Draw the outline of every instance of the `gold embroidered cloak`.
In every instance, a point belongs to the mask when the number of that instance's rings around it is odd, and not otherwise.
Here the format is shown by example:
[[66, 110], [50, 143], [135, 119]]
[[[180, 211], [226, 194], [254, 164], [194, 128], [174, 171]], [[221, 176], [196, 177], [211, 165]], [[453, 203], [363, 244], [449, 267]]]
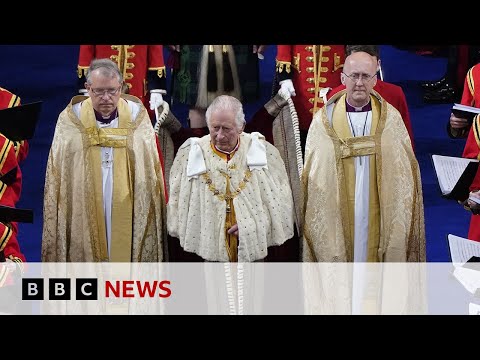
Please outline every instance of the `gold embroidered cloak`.
[[371, 97], [378, 105], [380, 110], [377, 126], [372, 131], [370, 136], [340, 139], [330, 123], [331, 110], [344, 100], [345, 90], [330, 99], [327, 104], [315, 115], [307, 137], [302, 184], [304, 200], [304, 232], [303, 261], [338, 262], [346, 262], [353, 261], [353, 219], [347, 205], [346, 192], [348, 180], [345, 176], [344, 161], [353, 156], [368, 155], [375, 157], [376, 177], [370, 176], [370, 181], [377, 181], [379, 209], [380, 209], [378, 222], [380, 226], [376, 261], [404, 262], [408, 261], [421, 262], [426, 260], [423, 199], [419, 166], [412, 149], [410, 139], [400, 114], [374, 91]]
[[[123, 145], [113, 149], [121, 149], [126, 155], [125, 161], [122, 165], [127, 173], [125, 183], [129, 188], [121, 192], [130, 194], [132, 201], [131, 219], [132, 229], [126, 234], [131, 233], [131, 261], [161, 262], [167, 260], [164, 253], [166, 230], [166, 212], [164, 183], [160, 160], [158, 154], [154, 130], [146, 110], [137, 97], [123, 95], [122, 97], [139, 105], [140, 109], [136, 119], [109, 135], [100, 131], [96, 132], [94, 127], [86, 127], [73, 111], [73, 105], [88, 99], [82, 96], [76, 96], [59, 116], [47, 163], [44, 196], [42, 251], [42, 262], [85, 262], [108, 261], [108, 256], [104, 233], [105, 223], [103, 212], [102, 178], [101, 169], [95, 169], [94, 164], [99, 164], [100, 146], [112, 146], [110, 142], [123, 141]], [[112, 224], [115, 224], [115, 214], [120, 212], [113, 208]], [[112, 244], [117, 240], [113, 237]]]

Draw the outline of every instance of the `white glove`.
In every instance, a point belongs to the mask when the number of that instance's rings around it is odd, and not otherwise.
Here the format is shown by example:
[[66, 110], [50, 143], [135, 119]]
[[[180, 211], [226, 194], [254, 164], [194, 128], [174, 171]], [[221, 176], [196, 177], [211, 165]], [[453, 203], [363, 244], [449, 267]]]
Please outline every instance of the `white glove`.
[[89, 96], [88, 91], [87, 89], [79, 89], [79, 93], [80, 95]]
[[292, 96], [296, 96], [296, 93], [293, 85], [292, 80], [288, 79], [284, 80], [283, 80], [279, 83], [281, 87], [280, 86], [279, 94], [286, 99], [291, 97]]
[[[156, 109], [163, 104], [164, 101], [161, 93], [154, 90], [153, 89], [150, 93], [150, 102], [149, 100], [150, 106], [150, 110], [154, 110]], [[156, 92], [151, 92], [154, 91]]]
[[15, 262], [10, 259], [7, 258], [5, 263], [4, 263], [6, 268], [10, 273], [14, 273], [16, 270], [16, 266], [17, 266]]

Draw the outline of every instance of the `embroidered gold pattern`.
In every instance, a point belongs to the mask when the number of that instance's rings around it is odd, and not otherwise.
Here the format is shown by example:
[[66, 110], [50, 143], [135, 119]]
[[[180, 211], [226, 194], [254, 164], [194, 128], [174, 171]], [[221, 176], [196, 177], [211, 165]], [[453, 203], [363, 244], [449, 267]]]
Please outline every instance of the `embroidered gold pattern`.
[[161, 68], [157, 70], [157, 75], [160, 79], [161, 78], [165, 76], [166, 78], [166, 74], [165, 67], [161, 67]]
[[336, 52], [334, 55], [334, 65], [332, 73], [333, 72], [334, 72], [340, 68], [341, 68], [345, 65], [342, 63], [341, 62], [341, 58]]
[[244, 177], [238, 186], [236, 190], [230, 193], [224, 194], [219, 191], [214, 185], [208, 172], [203, 174], [202, 175], [210, 191], [219, 199], [223, 201], [227, 201], [233, 199], [239, 195], [242, 190], [244, 190], [252, 175], [252, 173], [248, 168], [245, 173]]
[[300, 73], [301, 73], [300, 62], [300, 53], [296, 53], [298, 54], [293, 57], [293, 67]]
[[276, 72], [281, 73], [285, 70], [287, 74], [291, 72], [291, 64], [290, 62], [280, 61], [276, 60]]

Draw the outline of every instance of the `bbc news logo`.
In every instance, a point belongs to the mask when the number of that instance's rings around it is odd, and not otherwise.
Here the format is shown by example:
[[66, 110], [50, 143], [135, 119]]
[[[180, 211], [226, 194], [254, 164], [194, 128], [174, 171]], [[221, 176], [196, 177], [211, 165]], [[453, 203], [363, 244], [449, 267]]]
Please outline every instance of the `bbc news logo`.
[[[49, 287], [48, 292], [48, 300], [71, 300], [71, 279], [67, 278], [49, 278], [48, 283]], [[98, 300], [98, 280], [95, 278], [77, 278], [75, 281], [75, 295], [77, 300]], [[44, 278], [22, 278], [22, 300], [44, 300]]]
[[[166, 280], [158, 281], [119, 280], [115, 281], [105, 281], [105, 298], [143, 298], [148, 297], [153, 298], [157, 297], [162, 298], [167, 298], [171, 296], [170, 281]], [[72, 300], [71, 292], [72, 286], [72, 280], [69, 278], [50, 278], [48, 281], [48, 300]], [[75, 300], [98, 300], [98, 279], [94, 278], [77, 278], [75, 281]], [[45, 300], [44, 278], [22, 278], [22, 300]]]

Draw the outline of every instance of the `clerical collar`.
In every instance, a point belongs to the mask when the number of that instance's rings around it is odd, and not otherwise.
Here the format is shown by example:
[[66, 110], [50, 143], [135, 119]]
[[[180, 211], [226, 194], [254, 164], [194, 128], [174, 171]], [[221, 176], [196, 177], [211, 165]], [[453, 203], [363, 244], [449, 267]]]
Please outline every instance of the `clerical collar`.
[[239, 138], [235, 147], [232, 151], [228, 152], [222, 150], [212, 143], [211, 144], [212, 147], [216, 153], [227, 161], [229, 161], [233, 156], [238, 149], [239, 148], [240, 140]]
[[99, 112], [94, 109], [95, 116], [97, 121], [101, 122], [105, 124], [108, 124], [116, 118], [118, 117], [118, 109], [117, 109], [109, 115], [110, 116], [105, 117]]
[[347, 100], [346, 101], [346, 111], [349, 112], [362, 112], [371, 111], [372, 109], [371, 101], [370, 101], [365, 105], [361, 107], [356, 107], [349, 104]]

